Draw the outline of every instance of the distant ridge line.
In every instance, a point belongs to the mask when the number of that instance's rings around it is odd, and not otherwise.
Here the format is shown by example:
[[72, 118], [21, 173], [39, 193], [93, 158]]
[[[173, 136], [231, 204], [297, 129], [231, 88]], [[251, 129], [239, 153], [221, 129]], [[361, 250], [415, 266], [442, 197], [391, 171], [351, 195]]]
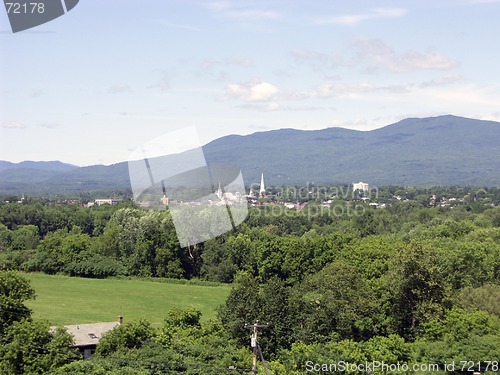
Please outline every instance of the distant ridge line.
[[[500, 148], [497, 143], [500, 138], [500, 122], [480, 120], [448, 115], [434, 117], [405, 119], [378, 129], [363, 131], [334, 127], [318, 130], [306, 130], [284, 129], [253, 133], [249, 135], [230, 135], [219, 138], [203, 146], [205, 157], [208, 163], [229, 163], [239, 165], [246, 185], [259, 182], [262, 172], [266, 177], [266, 185], [303, 185], [313, 182], [317, 184], [339, 184], [366, 181], [372, 186], [392, 185], [407, 186], [498, 186], [500, 182]], [[131, 189], [126, 161], [107, 166], [99, 165], [80, 167], [58, 161], [46, 162], [27, 161], [19, 163], [0, 161], [0, 192], [53, 193], [60, 191], [71, 192], [82, 192], [96, 190]]]

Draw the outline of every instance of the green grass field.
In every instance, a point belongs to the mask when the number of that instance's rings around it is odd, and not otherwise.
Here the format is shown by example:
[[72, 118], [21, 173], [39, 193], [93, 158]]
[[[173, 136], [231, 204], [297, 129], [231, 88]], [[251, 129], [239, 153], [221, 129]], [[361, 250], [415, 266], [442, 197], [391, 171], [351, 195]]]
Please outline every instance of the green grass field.
[[35, 319], [48, 319], [52, 324], [57, 325], [115, 321], [120, 314], [124, 317], [124, 321], [145, 318], [156, 326], [161, 325], [169, 309], [173, 307], [195, 307], [202, 311], [202, 320], [216, 317], [216, 307], [223, 304], [229, 293], [230, 286], [209, 286], [174, 284], [140, 280], [100, 279], [91, 279], [33, 273], [23, 275], [29, 279], [37, 295], [36, 300], [27, 302], [26, 305], [33, 310]]

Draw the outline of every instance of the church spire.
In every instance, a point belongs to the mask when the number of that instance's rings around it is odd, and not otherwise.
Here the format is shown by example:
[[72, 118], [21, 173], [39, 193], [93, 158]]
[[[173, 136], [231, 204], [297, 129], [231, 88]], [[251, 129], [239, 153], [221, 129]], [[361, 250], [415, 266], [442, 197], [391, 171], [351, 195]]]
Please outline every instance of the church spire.
[[262, 198], [265, 194], [265, 192], [264, 177], [262, 172], [261, 176], [261, 180], [259, 194]]
[[217, 191], [216, 192], [216, 196], [220, 199], [222, 200], [223, 198], [223, 192], [221, 188], [221, 184], [219, 180], [219, 186]]

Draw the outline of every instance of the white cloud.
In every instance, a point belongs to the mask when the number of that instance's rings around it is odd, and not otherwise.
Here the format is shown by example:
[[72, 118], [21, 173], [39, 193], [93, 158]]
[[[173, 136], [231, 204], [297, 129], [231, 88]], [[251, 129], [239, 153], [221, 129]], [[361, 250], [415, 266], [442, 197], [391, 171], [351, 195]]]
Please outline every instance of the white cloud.
[[376, 72], [380, 70], [386, 70], [398, 73], [404, 73], [421, 70], [449, 70], [458, 66], [458, 63], [442, 53], [431, 49], [425, 51], [409, 50], [400, 52], [396, 50], [391, 46], [380, 39], [356, 38], [350, 42], [347, 53], [342, 55], [338, 54], [330, 55], [318, 51], [302, 49], [294, 49], [289, 52], [297, 63], [304, 63], [310, 65], [314, 71], [323, 73], [327, 77], [333, 78], [328, 71], [333, 69], [344, 68], [352, 68], [359, 67], [368, 72]]
[[217, 1], [206, 4], [206, 7], [214, 12], [217, 16], [227, 18], [234, 18], [232, 19], [251, 21], [267, 19], [276, 19], [281, 17], [281, 13], [271, 10], [243, 8], [239, 4], [235, 7], [235, 3], [231, 3], [227, 1]]
[[407, 51], [398, 58], [394, 59], [389, 66], [393, 70], [403, 72], [415, 70], [435, 69], [442, 70], [450, 69], [456, 66], [456, 62], [451, 60], [441, 53], [433, 51], [422, 52], [414, 51]]
[[375, 85], [363, 82], [361, 83], [333, 83], [323, 84], [313, 91], [312, 96], [323, 98], [331, 98], [333, 97], [346, 99], [358, 99], [364, 96], [362, 94], [373, 93], [379, 93], [383, 92], [391, 94], [395, 94], [410, 93], [414, 89], [412, 85], [398, 84], [387, 84]]
[[242, 99], [242, 100], [251, 102], [258, 101], [265, 101], [272, 100], [277, 97], [280, 91], [277, 86], [274, 85], [267, 82], [259, 82], [261, 83], [241, 84], [229, 84], [226, 88], [226, 92], [227, 96]]
[[329, 17], [323, 17], [316, 19], [316, 24], [326, 24], [351, 25], [355, 25], [365, 21], [376, 19], [399, 18], [404, 16], [407, 14], [407, 10], [402, 8], [376, 8], [364, 13], [337, 16]]
[[339, 54], [331, 55], [313, 50], [299, 49], [297, 48], [290, 51], [291, 55], [297, 63], [309, 65], [314, 72], [321, 73], [326, 78], [332, 79], [337, 77], [332, 77], [331, 70], [343, 67], [352, 67], [354, 63], [352, 58], [348, 56], [343, 56]]
[[367, 70], [374, 71], [381, 69], [386, 69], [395, 72], [408, 72], [418, 70], [444, 70], [451, 69], [457, 66], [458, 64], [440, 52], [429, 50], [422, 52], [411, 50], [402, 53], [398, 53], [390, 46], [381, 40], [377, 39], [358, 38], [351, 44], [351, 48], [358, 54], [358, 63], [367, 66]]
[[343, 125], [344, 121], [340, 120], [331, 120], [329, 123], [330, 126], [335, 127], [339, 127]]
[[23, 129], [27, 127], [23, 124], [19, 122], [15, 121], [5, 121], [4, 123], [3, 121], [2, 127], [8, 129]]

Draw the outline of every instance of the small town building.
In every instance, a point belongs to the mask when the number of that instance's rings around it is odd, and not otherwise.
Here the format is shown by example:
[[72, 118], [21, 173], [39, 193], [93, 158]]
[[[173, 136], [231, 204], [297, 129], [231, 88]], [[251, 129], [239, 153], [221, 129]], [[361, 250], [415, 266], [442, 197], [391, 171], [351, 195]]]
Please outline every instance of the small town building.
[[[85, 360], [89, 358], [95, 353], [100, 338], [106, 333], [110, 331], [115, 327], [123, 323], [123, 319], [120, 315], [117, 321], [113, 322], [106, 322], [86, 324], [70, 325], [64, 326], [69, 334], [73, 336], [74, 340], [74, 344], [72, 348], [77, 348]], [[50, 328], [55, 330], [55, 327]]]
[[353, 191], [359, 190], [362, 191], [369, 191], [369, 184], [367, 183], [361, 182], [357, 182], [359, 183], [353, 183]]
[[99, 206], [102, 205], [106, 204], [110, 205], [114, 205], [118, 204], [121, 200], [122, 199], [105, 198], [107, 199], [95, 199], [95, 200], [94, 204]]

